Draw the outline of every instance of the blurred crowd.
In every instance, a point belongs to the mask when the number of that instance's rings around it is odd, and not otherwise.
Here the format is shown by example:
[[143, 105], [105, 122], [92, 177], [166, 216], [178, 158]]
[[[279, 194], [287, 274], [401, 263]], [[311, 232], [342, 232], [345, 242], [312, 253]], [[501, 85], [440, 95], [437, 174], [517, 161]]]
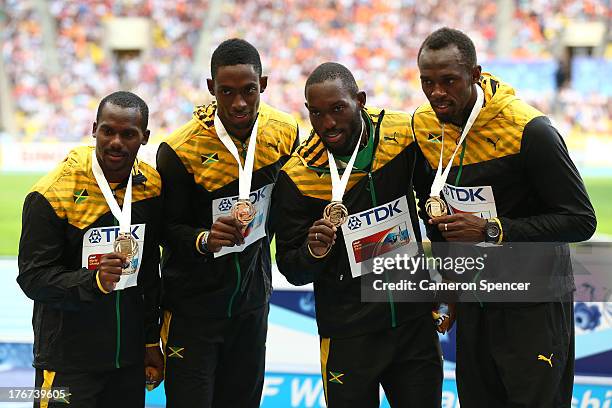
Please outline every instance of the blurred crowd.
[[[197, 42], [208, 2], [190, 1], [140, 0], [136, 1], [84, 0], [77, 1], [59, 0], [46, 1], [57, 32], [54, 45], [60, 65], [58, 73], [49, 73], [43, 57], [44, 41], [41, 21], [43, 17], [32, 0], [7, 0], [4, 9], [7, 13], [3, 35], [3, 57], [13, 88], [17, 127], [25, 140], [55, 140], [76, 141], [84, 138], [91, 133], [92, 120], [100, 98], [126, 85], [149, 103], [151, 128], [154, 134], [166, 133], [190, 117], [194, 104], [204, 93], [198, 79], [192, 80], [190, 73], [194, 47]], [[150, 53], [145, 56], [116, 55], [104, 49], [105, 22], [114, 16], [139, 16], [151, 19], [153, 46]]]
[[[196, 50], [201, 37], [205, 37], [211, 49], [227, 37], [240, 36], [252, 42], [262, 54], [265, 73], [270, 77], [264, 100], [299, 117], [305, 128], [309, 128], [304, 107], [303, 85], [309, 72], [323, 61], [338, 60], [352, 69], [361, 87], [367, 91], [369, 105], [412, 111], [424, 100], [419, 84], [416, 57], [420, 43], [433, 29], [446, 25], [464, 30], [474, 41], [481, 61], [494, 59], [498, 12], [496, 2], [483, 0], [436, 0], [424, 2], [413, 0], [249, 0], [219, 1], [220, 12], [213, 27], [205, 26], [212, 7], [211, 2], [202, 0], [49, 0], [44, 3], [55, 27], [56, 38], [45, 37], [41, 22], [44, 17], [33, 0], [3, 0], [2, 54], [12, 87], [19, 137], [25, 140], [80, 140], [90, 134], [92, 120], [99, 98], [121, 87], [128, 87], [150, 103], [150, 126], [155, 137], [162, 137], [188, 119], [194, 106], [211, 100], [203, 80], [211, 73], [194, 69]], [[514, 16], [510, 16], [515, 32], [510, 47], [512, 57], [518, 59], [552, 59], [551, 46], [570, 19], [585, 20], [612, 18], [610, 0], [516, 0]], [[582, 95], [569, 85], [559, 92], [523, 94], [527, 99], [548, 113], [554, 112], [562, 130], [587, 130], [612, 135], [611, 98], [596, 94]], [[115, 54], [105, 49], [105, 22], [114, 16], [145, 16], [151, 21], [153, 46], [147, 55]], [[50, 40], [59, 58], [59, 71], [50, 74], [43, 52]]]
[[608, 0], [584, 0], [580, 1], [574, 0], [517, 0], [514, 19], [516, 34], [513, 39], [513, 56], [530, 58], [550, 55], [550, 45], [558, 39], [567, 25], [571, 21], [608, 21], [612, 16], [612, 3]]

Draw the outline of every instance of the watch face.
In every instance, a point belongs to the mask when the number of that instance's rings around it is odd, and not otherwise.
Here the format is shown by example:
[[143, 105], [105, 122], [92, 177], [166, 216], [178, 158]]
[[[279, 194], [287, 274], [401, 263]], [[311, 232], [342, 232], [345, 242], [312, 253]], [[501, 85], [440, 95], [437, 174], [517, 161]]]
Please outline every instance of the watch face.
[[494, 239], [498, 238], [500, 234], [500, 229], [497, 223], [493, 222], [492, 223], [488, 223], [486, 227], [486, 233], [487, 237]]

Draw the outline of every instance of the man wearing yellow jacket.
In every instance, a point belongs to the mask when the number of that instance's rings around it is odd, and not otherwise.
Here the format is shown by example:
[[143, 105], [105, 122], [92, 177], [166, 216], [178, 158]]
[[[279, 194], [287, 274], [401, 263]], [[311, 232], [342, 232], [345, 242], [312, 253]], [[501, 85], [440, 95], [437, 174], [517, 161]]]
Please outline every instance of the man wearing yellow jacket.
[[238, 38], [223, 42], [213, 53], [211, 61], [212, 78], [208, 80], [208, 88], [216, 100], [213, 104], [196, 108], [192, 119], [161, 144], [157, 156], [158, 169], [165, 185], [164, 219], [166, 239], [162, 259], [162, 305], [165, 311], [162, 333], [166, 358], [166, 376], [165, 387], [168, 405], [172, 407], [259, 407], [263, 384], [269, 296], [271, 292], [271, 278], [269, 209], [272, 192], [278, 173], [298, 142], [297, 121], [289, 115], [260, 102], [260, 94], [266, 89], [267, 77], [263, 76], [259, 53], [251, 44]]
[[[277, 262], [279, 269], [293, 285], [313, 283], [316, 303], [316, 318], [320, 337], [321, 369], [327, 406], [331, 408], [379, 408], [379, 386], [383, 387], [391, 407], [441, 407], [442, 366], [437, 333], [431, 315], [432, 304], [399, 297], [400, 291], [383, 290], [374, 302], [361, 296], [374, 280], [396, 278], [395, 271], [377, 276], [367, 263], [386, 254], [406, 252], [419, 246], [421, 239], [412, 182], [420, 183], [424, 178], [417, 169], [417, 148], [409, 128], [410, 115], [402, 112], [366, 107], [366, 93], [359, 90], [351, 72], [341, 64], [328, 62], [316, 68], [306, 81], [305, 92], [313, 132], [282, 169], [275, 193], [275, 211], [283, 225], [276, 228]], [[340, 168], [346, 184], [337, 189], [336, 175]], [[422, 193], [426, 190], [420, 185], [414, 189]], [[416, 272], [422, 280], [428, 277]]]
[[[422, 88], [429, 102], [419, 107], [413, 115], [412, 127], [418, 144], [429, 166], [443, 175], [429, 180], [432, 198], [444, 200], [448, 215], [430, 212], [427, 218], [430, 238], [435, 241], [485, 243], [491, 255], [497, 249], [519, 247], [521, 243], [529, 242], [528, 248], [543, 242], [559, 244], [545, 246], [537, 257], [519, 251], [522, 263], [504, 276], [510, 277], [539, 262], [533, 271], [549, 273], [553, 278], [546, 298], [530, 303], [518, 302], [515, 296], [506, 296], [490, 302], [457, 303], [457, 384], [461, 405], [467, 407], [569, 407], [571, 403], [574, 361], [573, 282], [568, 243], [587, 239], [595, 232], [595, 215], [579, 173], [571, 160], [562, 138], [545, 115], [519, 99], [511, 87], [492, 75], [480, 71], [473, 43], [463, 32], [443, 27], [428, 36], [421, 47], [418, 59]], [[505, 271], [486, 267], [482, 276]], [[451, 170], [445, 174], [441, 171], [449, 166]]]
[[[19, 273], [17, 280], [26, 295], [35, 301], [33, 311], [35, 386], [45, 388], [68, 388], [63, 398], [36, 402], [35, 407], [59, 406], [84, 407], [144, 407], [145, 367], [157, 369], [158, 378], [146, 378], [160, 382], [163, 369], [163, 360], [159, 344], [159, 245], [162, 212], [161, 181], [157, 170], [135, 158], [139, 148], [148, 142], [148, 107], [142, 99], [132, 93], [120, 91], [101, 99], [93, 129], [96, 147], [83, 146], [73, 149], [64, 161], [37, 183], [25, 199], [18, 261]], [[128, 242], [128, 253], [121, 249]]]

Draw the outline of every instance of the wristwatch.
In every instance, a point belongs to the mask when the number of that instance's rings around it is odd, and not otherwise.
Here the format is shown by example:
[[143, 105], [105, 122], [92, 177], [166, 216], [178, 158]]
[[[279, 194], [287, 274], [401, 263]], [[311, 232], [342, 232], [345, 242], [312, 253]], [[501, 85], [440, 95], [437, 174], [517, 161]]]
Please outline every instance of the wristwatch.
[[501, 243], [503, 236], [502, 228], [501, 223], [498, 218], [487, 219], [485, 226], [485, 242], [492, 243], [497, 243], [497, 244]]

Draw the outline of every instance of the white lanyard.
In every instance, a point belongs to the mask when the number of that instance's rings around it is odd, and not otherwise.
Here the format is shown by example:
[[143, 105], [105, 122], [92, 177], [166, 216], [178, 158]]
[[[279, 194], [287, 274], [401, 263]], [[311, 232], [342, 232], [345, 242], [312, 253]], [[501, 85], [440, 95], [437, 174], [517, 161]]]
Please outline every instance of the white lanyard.
[[335, 160], [332, 153], [328, 150], [328, 157], [332, 186], [332, 202], [341, 202], [354, 164], [361, 141], [364, 125], [363, 117], [361, 119], [361, 128], [355, 148], [341, 178], [340, 178]]
[[254, 161], [259, 116], [256, 120], [252, 130], [247, 150], [244, 167], [242, 166], [237, 149], [218, 116], [217, 112], [215, 112], [214, 123], [217, 135], [221, 141], [236, 160], [238, 164], [239, 174], [238, 183], [239, 181], [239, 200], [245, 200], [249, 199], [252, 176]]
[[92, 170], [97, 183], [113, 215], [119, 222], [119, 233], [130, 233], [131, 219], [132, 189], [132, 173], [131, 169], [127, 184], [122, 209], [119, 206], [104, 175], [103, 171], [98, 161], [95, 149], [92, 152]]
[[461, 136], [453, 153], [444, 171], [442, 171], [443, 164], [444, 138], [444, 124], [442, 124], [442, 139], [441, 143], [442, 145], [438, 168], [430, 191], [430, 196], [435, 197], [433, 196], [439, 197], [442, 189], [450, 171], [455, 156], [459, 148], [462, 144], [472, 126], [479, 114], [482, 108], [484, 98], [484, 94], [479, 85], [476, 85], [477, 95], [477, 99], [465, 125], [462, 131]]

